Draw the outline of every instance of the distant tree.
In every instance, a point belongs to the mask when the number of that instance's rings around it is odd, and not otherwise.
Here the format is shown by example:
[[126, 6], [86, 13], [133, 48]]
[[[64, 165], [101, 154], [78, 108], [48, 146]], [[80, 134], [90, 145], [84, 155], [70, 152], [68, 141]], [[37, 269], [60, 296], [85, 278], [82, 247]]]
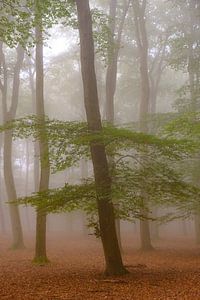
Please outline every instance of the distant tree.
[[[114, 100], [115, 96], [117, 80], [117, 75], [118, 61], [119, 53], [121, 45], [121, 40], [124, 24], [129, 7], [131, 1], [124, 2], [122, 10], [122, 15], [119, 23], [117, 28], [116, 24], [118, 0], [110, 0], [109, 17], [109, 25], [110, 33], [109, 40], [107, 69], [106, 72], [106, 121], [110, 123], [110, 124], [114, 124], [115, 118]], [[121, 244], [120, 227], [120, 220], [116, 218], [116, 225], [118, 240], [121, 250], [122, 248]], [[110, 157], [108, 162], [113, 166], [114, 162]]]
[[[140, 131], [148, 133], [147, 117], [149, 112], [150, 92], [150, 84], [148, 66], [148, 40], [146, 28], [145, 11], [146, 11], [147, 1], [145, 0], [141, 1], [137, 0], [133, 1], [134, 19], [135, 29], [135, 33], [138, 50], [139, 56], [140, 71], [141, 83], [141, 88], [140, 90], [141, 94], [139, 110], [139, 123], [140, 123], [139, 127]], [[140, 220], [140, 226], [141, 248], [143, 250], [147, 250], [152, 249], [149, 224], [148, 217], [146, 213], [146, 219]], [[148, 195], [144, 195], [144, 201], [148, 202]], [[145, 211], [143, 210], [142, 214], [145, 214]], [[141, 155], [141, 161], [142, 159], [142, 153]]]
[[[174, 34], [171, 38], [170, 47], [171, 45], [169, 61], [171, 66], [176, 70], [182, 70], [188, 74], [188, 79], [179, 90], [178, 97], [175, 104], [179, 113], [188, 113], [190, 117], [191, 112], [199, 112], [200, 108], [200, 20], [199, 16], [200, 12], [200, 6], [198, 1], [194, 0], [187, 0], [183, 9], [181, 2], [177, 2], [175, 6], [178, 15], [174, 32]], [[200, 172], [198, 171], [199, 159], [199, 152], [193, 158], [191, 164], [194, 165], [190, 175], [195, 185], [199, 186], [200, 182]], [[196, 243], [200, 245], [200, 217], [198, 211], [194, 216]], [[176, 135], [176, 131], [174, 128], [174, 132]]]
[[[0, 64], [3, 78], [0, 82], [0, 88], [2, 95], [2, 105], [3, 123], [9, 122], [15, 119], [17, 109], [18, 105], [19, 96], [20, 78], [20, 73], [22, 66], [24, 58], [24, 50], [19, 43], [16, 50], [17, 54], [16, 64], [14, 65], [13, 80], [12, 84], [11, 101], [9, 105], [9, 85], [8, 80], [9, 76], [8, 72], [8, 68], [5, 57], [3, 47], [3, 43], [1, 40], [0, 45]], [[3, 148], [4, 172], [4, 176], [8, 200], [10, 202], [16, 201], [17, 195], [14, 178], [13, 172], [12, 161], [12, 140], [13, 142], [12, 134], [12, 130], [7, 130], [4, 134]], [[11, 220], [12, 231], [13, 237], [13, 241], [12, 248], [14, 249], [23, 248], [24, 246], [22, 228], [18, 206], [12, 203], [9, 205], [9, 209]]]
[[115, 0], [111, 0], [110, 3], [110, 9], [109, 16], [110, 20], [109, 25], [110, 31], [110, 35], [108, 51], [108, 62], [106, 74], [106, 120], [112, 124], [113, 122], [114, 124], [114, 98], [116, 90], [117, 76], [118, 57], [121, 45], [121, 41], [123, 30], [124, 24], [128, 10], [130, 6], [131, 1], [128, 1], [130, 0], [124, 2], [124, 6], [122, 8], [122, 15], [120, 16], [120, 20], [118, 26], [116, 26], [117, 10], [117, 1]]

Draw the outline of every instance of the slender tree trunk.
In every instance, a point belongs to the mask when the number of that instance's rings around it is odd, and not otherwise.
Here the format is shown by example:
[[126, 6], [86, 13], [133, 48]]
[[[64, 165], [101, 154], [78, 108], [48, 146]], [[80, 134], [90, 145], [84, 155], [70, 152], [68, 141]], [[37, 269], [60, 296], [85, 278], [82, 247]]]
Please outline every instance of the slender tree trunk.
[[[29, 141], [27, 138], [26, 143], [26, 169], [25, 186], [25, 195], [27, 196], [29, 192], [29, 169], [30, 165], [29, 148]], [[27, 224], [27, 228], [29, 232], [31, 229], [29, 215], [28, 205], [27, 207], [26, 205], [25, 210]]]
[[[44, 82], [43, 59], [43, 44], [42, 23], [42, 19], [38, 8], [40, 0], [35, 0], [37, 14], [38, 19], [37, 20], [38, 24], [35, 31], [36, 37], [36, 99], [36, 114], [40, 123], [41, 127], [39, 134], [39, 146], [41, 166], [40, 175], [39, 191], [41, 192], [47, 190], [49, 186], [50, 169], [49, 160], [49, 156], [48, 141], [46, 136], [45, 123], [44, 95]], [[36, 228], [36, 236], [35, 255], [34, 262], [39, 263], [44, 263], [48, 262], [46, 251], [46, 211], [37, 209]]]
[[114, 37], [115, 33], [116, 13], [117, 4], [117, 0], [111, 0], [110, 3], [110, 11], [109, 15], [110, 19], [110, 33], [111, 31], [109, 44], [110, 44], [109, 50], [108, 61], [108, 65], [106, 75], [106, 120], [112, 124], [114, 123], [114, 119], [115, 115], [114, 110], [114, 100], [116, 89], [117, 76], [117, 72], [119, 52], [121, 44], [121, 40], [124, 24], [130, 4], [130, 0], [125, 1], [124, 4], [122, 15], [117, 34], [116, 35], [116, 40]]
[[[12, 165], [12, 131], [6, 131], [4, 135], [4, 176], [7, 194], [9, 201], [10, 202], [15, 201], [17, 200], [17, 196], [13, 174]], [[13, 204], [9, 204], [9, 210], [11, 218], [11, 222], [13, 237], [12, 248], [15, 249], [23, 248], [24, 247], [22, 230], [18, 205], [11, 203]]]
[[[117, 2], [117, 0], [110, 0], [110, 11], [109, 15], [110, 19], [110, 35], [108, 59], [108, 65], [106, 75], [106, 119], [108, 123], [114, 124], [115, 115], [114, 108], [114, 101], [116, 89], [117, 77], [117, 73], [118, 61], [119, 51], [121, 43], [121, 38], [125, 20], [130, 4], [130, 0], [124, 3], [123, 12], [121, 20], [117, 34], [117, 39], [114, 38], [115, 33]], [[120, 223], [120, 219], [116, 217], [116, 228], [119, 245], [122, 251], [121, 236]], [[109, 157], [109, 164], [114, 165], [114, 158]], [[117, 204], [116, 207], [117, 210]]]
[[[186, 35], [188, 42], [188, 65], [189, 85], [190, 89], [191, 105], [191, 111], [196, 112], [198, 108], [197, 105], [197, 100], [200, 87], [200, 86], [197, 73], [198, 73], [198, 71], [196, 67], [195, 56], [193, 47], [196, 41], [195, 39], [196, 35], [195, 28], [195, 22], [197, 21], [196, 16], [196, 5], [195, 1], [190, 1], [189, 4], [189, 15], [186, 15], [186, 17], [189, 16], [189, 36]], [[194, 215], [194, 220], [195, 236], [196, 244], [199, 245], [200, 243], [200, 217], [199, 213], [198, 213]], [[198, 187], [200, 184], [200, 176], [199, 172], [197, 173], [196, 169], [200, 162], [199, 157], [199, 155], [198, 155], [194, 164], [193, 174], [193, 181]]]
[[[165, 37], [164, 43], [160, 48], [152, 64], [151, 68], [149, 72], [150, 93], [149, 101], [150, 105], [149, 104], [150, 108], [149, 109], [151, 114], [156, 114], [157, 100], [160, 82], [161, 80], [162, 74], [165, 68], [163, 65], [166, 49], [168, 37], [167, 33]], [[159, 225], [157, 221], [157, 220], [151, 222], [150, 227], [150, 235], [152, 240], [158, 240], [159, 238]], [[153, 207], [152, 210], [152, 216], [157, 219], [157, 207]], [[153, 125], [152, 128], [149, 128], [149, 132], [152, 134], [155, 134], [155, 129]]]
[[[149, 80], [148, 61], [148, 42], [146, 29], [145, 18], [146, 0], [144, 0], [141, 2], [138, 0], [133, 1], [134, 16], [136, 37], [137, 44], [139, 53], [140, 65], [141, 89], [141, 95], [139, 111], [139, 115], [140, 131], [144, 132], [148, 132], [147, 118], [149, 110], [150, 88]], [[141, 209], [141, 213], [145, 219], [140, 220], [140, 227], [141, 249], [144, 250], [150, 250], [152, 249], [148, 216], [146, 209]], [[142, 192], [144, 201], [144, 206], [147, 206], [148, 202], [148, 195], [144, 192]], [[142, 160], [142, 154], [141, 157]]]
[[[3, 207], [2, 200], [2, 193], [1, 191], [0, 198], [0, 221], [1, 233], [4, 234], [5, 234], [6, 230], [5, 220]], [[2, 187], [1, 174], [0, 175], [0, 189], [2, 192]]]
[[1, 190], [0, 195], [0, 222], [1, 230], [2, 234], [5, 234], [6, 230], [5, 220], [3, 206], [3, 202], [2, 204], [3, 198], [3, 189], [2, 178], [3, 180], [2, 171], [2, 167], [3, 167], [1, 163], [2, 159], [2, 155], [3, 139], [3, 135], [4, 134], [0, 133], [0, 192]]
[[114, 98], [116, 87], [117, 67], [117, 60], [116, 49], [118, 53], [118, 51], [115, 47], [115, 41], [114, 36], [115, 32], [116, 14], [117, 4], [117, 0], [111, 0], [110, 3], [110, 14], [109, 12], [110, 22], [109, 26], [110, 28], [110, 37], [109, 46], [108, 61], [108, 65], [106, 75], [106, 120], [111, 123], [114, 123]]
[[[86, 180], [88, 177], [88, 164], [87, 160], [83, 159], [82, 159], [80, 164], [81, 178], [82, 180]], [[87, 219], [86, 215], [84, 211], [81, 211], [81, 213], [80, 217], [82, 221], [82, 232], [84, 236], [88, 236], [89, 232], [87, 224]]]
[[[107, 160], [104, 143], [91, 142], [90, 148], [93, 164], [95, 181], [96, 185], [97, 201], [99, 220], [101, 238], [103, 246], [106, 264], [106, 275], [119, 275], [127, 272], [123, 265], [116, 232], [114, 211], [111, 196], [111, 180], [109, 174], [108, 162]], [[78, 14], [78, 18], [81, 52], [81, 64], [84, 94], [84, 100], [88, 125], [89, 129], [93, 132], [98, 132], [102, 130], [101, 119], [99, 108], [99, 102], [98, 97], [96, 77], [94, 63], [94, 49], [91, 14], [89, 4], [89, 0], [81, 1], [83, 0], [76, 0]]]
[[[39, 144], [37, 140], [35, 141], [34, 142], [34, 191], [37, 192], [39, 191], [39, 176], [40, 172], [39, 153]], [[31, 92], [32, 104], [33, 112], [36, 113], [36, 94], [35, 87], [34, 76], [35, 70], [32, 71], [31, 65], [32, 63], [30, 58], [28, 59], [29, 67], [29, 80]]]
[[152, 65], [149, 71], [150, 94], [149, 105], [150, 106], [149, 109], [151, 114], [155, 114], [156, 112], [157, 99], [159, 88], [159, 87], [163, 72], [165, 70], [166, 66], [165, 64], [164, 66], [165, 52], [166, 54], [167, 43], [169, 35], [170, 34], [166, 33], [163, 43], [163, 44], [160, 48], [152, 63]]
[[199, 214], [195, 214], [194, 217], [195, 234], [195, 240], [197, 245], [200, 245], [200, 218]]
[[[8, 110], [8, 100], [7, 94], [8, 90], [7, 73], [7, 68], [3, 51], [2, 44], [1, 42], [0, 49], [0, 57], [1, 63], [3, 67], [3, 71], [4, 83], [1, 83], [2, 98], [3, 116], [3, 123], [11, 121], [15, 118], [17, 109], [19, 96], [20, 76], [20, 71], [22, 67], [24, 56], [24, 51], [20, 45], [18, 45], [17, 50], [17, 58], [14, 70], [13, 85], [12, 89], [11, 104]], [[9, 202], [17, 201], [17, 195], [16, 190], [13, 173], [12, 162], [12, 130], [8, 130], [4, 132], [4, 145], [3, 149], [4, 171], [4, 175], [6, 190]], [[19, 209], [17, 204], [9, 203], [9, 210], [11, 221], [11, 225], [13, 238], [12, 247], [14, 249], [19, 249], [24, 247], [23, 238], [22, 227], [20, 219]]]

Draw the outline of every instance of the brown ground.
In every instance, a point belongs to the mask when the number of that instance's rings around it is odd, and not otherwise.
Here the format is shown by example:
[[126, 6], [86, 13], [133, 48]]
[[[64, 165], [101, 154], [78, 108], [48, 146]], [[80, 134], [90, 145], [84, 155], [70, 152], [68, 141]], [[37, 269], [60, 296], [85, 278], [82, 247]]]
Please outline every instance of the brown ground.
[[31, 263], [33, 255], [33, 243], [30, 242], [25, 250], [19, 251], [8, 251], [9, 242], [5, 239], [1, 239], [0, 246], [0, 299], [20, 300], [59, 300], [64, 299], [68, 300], [111, 299], [145, 299], [189, 299], [196, 300], [200, 299], [200, 250], [189, 244], [189, 240], [172, 241], [171, 244], [161, 241], [156, 246], [156, 251], [148, 253], [142, 253], [132, 247], [132, 242], [127, 243], [124, 252], [124, 259], [125, 263], [128, 267], [130, 274], [119, 278], [104, 278], [102, 274], [104, 266], [101, 249], [99, 242], [92, 237], [69, 240], [57, 236], [48, 242], [49, 254], [51, 263], [46, 266], [36, 266]]

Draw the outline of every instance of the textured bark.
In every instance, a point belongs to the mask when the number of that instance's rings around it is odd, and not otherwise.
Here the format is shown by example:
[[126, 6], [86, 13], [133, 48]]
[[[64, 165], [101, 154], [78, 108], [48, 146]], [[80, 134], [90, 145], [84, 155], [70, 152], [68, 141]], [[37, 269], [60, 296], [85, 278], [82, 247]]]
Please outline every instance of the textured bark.
[[[37, 10], [40, 0], [35, 1], [36, 6], [38, 26], [36, 26], [35, 34], [36, 34], [36, 87], [36, 114], [40, 123], [39, 142], [39, 149], [41, 165], [40, 174], [39, 191], [41, 192], [47, 190], [49, 186], [50, 169], [49, 160], [49, 156], [48, 141], [46, 136], [45, 125], [45, 119], [44, 96], [44, 81], [43, 58], [43, 46], [42, 23], [42, 19], [39, 14], [39, 10]], [[46, 211], [37, 210], [36, 229], [36, 236], [35, 255], [34, 262], [39, 263], [44, 263], [48, 262], [46, 251]]]
[[[3, 51], [3, 45], [1, 41], [0, 46], [0, 62], [3, 67], [3, 75], [4, 83], [0, 82], [0, 86], [2, 93], [3, 121], [4, 125], [7, 122], [11, 121], [15, 118], [18, 104], [19, 97], [20, 75], [20, 71], [22, 67], [24, 56], [24, 51], [20, 45], [18, 45], [17, 50], [17, 58], [16, 63], [14, 69], [14, 73], [12, 90], [11, 103], [8, 109], [8, 95], [7, 97], [8, 89], [8, 83], [7, 68]], [[17, 200], [17, 196], [13, 173], [12, 162], [12, 130], [7, 130], [4, 134], [3, 161], [4, 159], [4, 177], [8, 201], [12, 202]], [[9, 210], [11, 221], [12, 235], [13, 239], [12, 244], [12, 248], [15, 249], [24, 248], [22, 228], [20, 218], [19, 209], [16, 204], [10, 203], [9, 206]]]
[[[148, 64], [148, 42], [146, 28], [145, 20], [146, 0], [144, 0], [141, 2], [138, 0], [134, 0], [133, 3], [134, 16], [136, 39], [138, 48], [139, 56], [140, 67], [141, 87], [141, 94], [139, 111], [139, 115], [140, 131], [148, 133], [147, 116], [149, 111], [150, 89], [149, 77]], [[141, 213], [144, 217], [144, 219], [140, 221], [140, 228], [141, 250], [148, 250], [152, 249], [149, 226], [148, 215], [145, 209], [141, 209]], [[144, 205], [147, 205], [148, 201], [148, 195], [144, 194]], [[142, 154], [141, 159], [142, 161]]]
[[[115, 228], [115, 219], [113, 206], [111, 196], [111, 180], [109, 174], [108, 164], [105, 150], [105, 146], [101, 143], [91, 142], [90, 149], [92, 158], [96, 187], [100, 232], [106, 263], [106, 275], [119, 275], [127, 272], [123, 265]], [[93, 132], [98, 132], [102, 129], [100, 113], [95, 70], [94, 63], [94, 49], [92, 29], [92, 23], [89, 4], [89, 1], [76, 0], [78, 14], [78, 18], [81, 52], [81, 65], [84, 93], [84, 101], [88, 125], [89, 129]]]

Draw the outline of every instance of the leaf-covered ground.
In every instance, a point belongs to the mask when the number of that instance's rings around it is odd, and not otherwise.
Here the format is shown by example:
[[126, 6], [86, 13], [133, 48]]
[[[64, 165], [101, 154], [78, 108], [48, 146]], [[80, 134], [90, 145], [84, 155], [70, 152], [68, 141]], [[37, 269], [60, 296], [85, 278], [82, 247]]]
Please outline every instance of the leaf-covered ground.
[[200, 250], [187, 240], [172, 242], [170, 244], [162, 241], [156, 244], [156, 250], [149, 253], [143, 253], [138, 250], [132, 245], [132, 241], [127, 242], [124, 251], [124, 261], [131, 274], [117, 278], [106, 278], [102, 275], [104, 264], [103, 266], [102, 252], [100, 243], [92, 237], [70, 239], [63, 235], [58, 237], [50, 238], [48, 242], [49, 256], [51, 263], [46, 266], [37, 266], [32, 264], [31, 260], [33, 256], [33, 242], [28, 240], [26, 249], [21, 251], [14, 251], [8, 250], [9, 244], [8, 240], [1, 237], [0, 244], [0, 299], [21, 300], [31, 299], [38, 300], [58, 300], [65, 299], [70, 300], [109, 299], [137, 299], [181, 299], [200, 299]]

